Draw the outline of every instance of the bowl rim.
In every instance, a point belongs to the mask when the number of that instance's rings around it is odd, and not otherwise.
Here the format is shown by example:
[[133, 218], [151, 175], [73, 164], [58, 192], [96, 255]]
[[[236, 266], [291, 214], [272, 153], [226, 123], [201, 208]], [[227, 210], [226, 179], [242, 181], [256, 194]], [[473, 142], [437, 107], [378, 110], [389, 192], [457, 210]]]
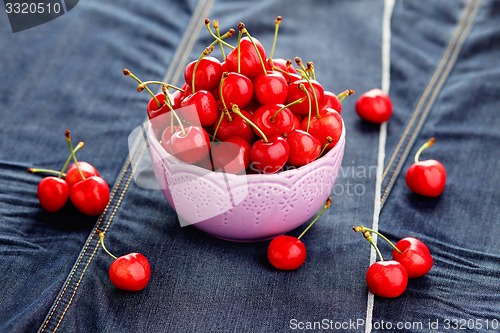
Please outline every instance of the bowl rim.
[[246, 177], [249, 179], [260, 178], [264, 176], [267, 179], [279, 178], [280, 179], [284, 177], [286, 178], [291, 177], [301, 171], [312, 168], [318, 165], [320, 165], [325, 158], [339, 154], [345, 144], [346, 133], [344, 121], [342, 118], [342, 133], [336, 145], [325, 154], [319, 158], [305, 165], [299, 167], [270, 174], [263, 173], [247, 174], [234, 174], [217, 171], [209, 170], [195, 164], [189, 164], [182, 161], [166, 151], [161, 144], [161, 140], [158, 139], [153, 128], [150, 120], [147, 121], [147, 140], [148, 146], [152, 147], [158, 154], [162, 161], [165, 159], [174, 160], [180, 164], [181, 163], [190, 168], [196, 168], [193, 170], [203, 170], [204, 172], [224, 175], [227, 177]]

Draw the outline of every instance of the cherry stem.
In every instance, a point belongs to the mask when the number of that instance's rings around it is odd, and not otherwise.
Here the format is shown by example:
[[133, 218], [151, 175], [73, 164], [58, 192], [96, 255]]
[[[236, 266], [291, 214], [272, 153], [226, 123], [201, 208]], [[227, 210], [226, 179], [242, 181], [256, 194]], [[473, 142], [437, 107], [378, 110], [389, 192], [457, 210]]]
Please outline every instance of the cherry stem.
[[258, 48], [253, 38], [245, 27], [243, 23], [239, 22], [242, 24], [242, 28], [240, 29], [240, 25], [238, 28], [244, 33], [248, 36], [250, 40], [253, 45], [256, 52], [259, 58], [264, 74], [265, 75], [267, 75], [267, 72], [265, 66], [264, 60], [263, 60]]
[[65, 162], [60, 172], [60, 173], [59, 179], [60, 177], [61, 179], [62, 175], [66, 169], [72, 158], [72, 155], [76, 153], [79, 150], [84, 147], [84, 142], [80, 141], [72, 152], [68, 157]]
[[333, 141], [333, 140], [331, 136], [327, 136], [326, 138], [326, 142], [323, 146], [319, 156], [322, 156], [326, 149]]
[[301, 239], [304, 235], [316, 222], [322, 215], [326, 209], [328, 209], [331, 205], [332, 199], [330, 196], [326, 201], [322, 209], [321, 210], [311, 222], [302, 232], [297, 238], [297, 239]]
[[[213, 26], [215, 30], [217, 37], [221, 38], [221, 36], [219, 26], [219, 22], [218, 20], [214, 20], [213, 22]], [[219, 45], [221, 50], [222, 57], [225, 61], [226, 58], [225, 51], [222, 43], [218, 41], [217, 41]]]
[[99, 237], [100, 241], [100, 243], [104, 251], [111, 257], [116, 260], [118, 258], [110, 252], [106, 247], [104, 243], [104, 237], [105, 239], [104, 233], [99, 230], [97, 230], [97, 233]]
[[66, 130], [65, 133], [66, 140], [71, 153], [70, 157], [71, 156], [72, 157], [75, 164], [79, 173], [82, 178], [82, 180], [85, 180], [86, 178], [81, 169], [79, 166], [78, 161], [74, 152], [73, 146], [71, 142], [71, 135], [69, 130]]
[[307, 68], [306, 68], [308, 72], [309, 74], [310, 72], [310, 77], [315, 80], [316, 78], [314, 70], [314, 63], [312, 62], [308, 62], [307, 64]]
[[305, 93], [307, 97], [308, 101], [308, 117], [307, 121], [306, 132], [310, 131], [309, 130], [311, 120], [312, 106], [310, 95], [306, 88], [305, 87], [303, 83], [299, 84], [299, 89]]
[[367, 231], [363, 233], [363, 235], [368, 242], [373, 246], [376, 251], [378, 256], [379, 256], [380, 261], [384, 261], [383, 257], [378, 247], [375, 243], [372, 237], [370, 232]]
[[41, 173], [52, 174], [57, 176], [62, 175], [59, 178], [67, 176], [66, 175], [66, 174], [56, 170], [51, 169], [37, 168], [29, 168], [26, 170], [30, 173]]
[[302, 75], [303, 78], [308, 82], [310, 87], [313, 94], [314, 99], [315, 103], [316, 111], [316, 118], [321, 118], [320, 113], [318, 100], [316, 92], [310, 78], [309, 77], [303, 70], [298, 70]]
[[287, 108], [296, 104], [302, 103], [306, 98], [307, 97], [302, 97], [284, 106], [279, 109], [270, 117], [270, 121], [273, 122], [275, 121], [275, 117], [282, 111]]
[[[219, 37], [213, 32], [210, 26], [210, 21], [207, 17], [207, 19], [205, 19], [205, 25], [207, 29], [209, 32], [217, 42], [226, 46], [232, 50], [236, 48], [230, 44], [226, 42], [221, 38], [224, 36]], [[232, 37], [232, 34], [231, 35]], [[229, 38], [229, 35], [228, 36]]]
[[258, 132], [262, 138], [264, 142], [268, 143], [269, 142], [267, 138], [261, 129], [255, 124], [241, 113], [241, 112], [237, 105], [233, 104], [232, 107], [232, 111], [242, 118]]
[[222, 92], [222, 88], [225, 81], [225, 80], [229, 74], [228, 72], [224, 72], [221, 77], [221, 79], [219, 85], [219, 96], [221, 100], [224, 110], [227, 110], [227, 105], [226, 105], [224, 97]]
[[420, 156], [423, 151], [432, 146], [435, 142], [435, 138], [433, 137], [432, 137], [420, 147], [415, 156], [415, 160], [414, 158], [415, 163], [418, 163], [419, 161]]
[[222, 111], [216, 126], [214, 130], [213, 135], [212, 142], [214, 142], [216, 138], [217, 133], [220, 126], [224, 117], [225, 112], [227, 112], [227, 110], [223, 111]]
[[[181, 120], [174, 109], [170, 103], [166, 103], [166, 104], [176, 119], [181, 129], [182, 135], [185, 136], [186, 134], [185, 129], [183, 125]], [[168, 87], [165, 84], [164, 86], [163, 84], [162, 89], [165, 95], [167, 92]], [[172, 122], [171, 120], [171, 124], [172, 126]], [[173, 128], [173, 127], [174, 126], [170, 127]]]
[[192, 80], [191, 85], [193, 95], [196, 91], [195, 88], [195, 78], [197, 69], [201, 61], [204, 57], [209, 55], [214, 49], [214, 46], [212, 45], [208, 46], [210, 47], [205, 48], [205, 49], [199, 57], [197, 61], [194, 66], [192, 76]]
[[[37, 168], [28, 168], [27, 171], [31, 173], [44, 173], [53, 174], [58, 176], [58, 178], [66, 177], [66, 175], [64, 172], [72, 158], [72, 155], [70, 154], [64, 164], [61, 170], [59, 171], [51, 169]], [[84, 147], [84, 142], [80, 141], [76, 147], [75, 146], [74, 153], [75, 153], [79, 150]]]
[[163, 85], [161, 86], [165, 85], [170, 88], [183, 92], [185, 92], [185, 90], [181, 88], [171, 84], [164, 82], [160, 81], [156, 81], [152, 80], [154, 81], [147, 81], [141, 82], [138, 86], [138, 92], [140, 92], [145, 89], [146, 89], [147, 86], [152, 84]]
[[396, 245], [392, 242], [385, 236], [381, 233], [373, 229], [365, 227], [361, 225], [359, 226], [352, 227], [355, 232], [360, 232], [367, 233], [365, 232], [373, 233], [377, 234], [379, 236], [385, 241], [395, 250], [400, 254], [403, 252], [398, 248], [397, 249]]
[[[240, 47], [242, 35], [242, 30], [239, 30], [237, 42], [237, 72], [241, 74], [241, 47]], [[241, 22], [240, 23], [241, 25]]]
[[275, 21], [275, 29], [273, 42], [270, 55], [269, 54], [269, 59], [272, 59], [274, 55], [277, 39], [279, 27], [282, 20], [282, 17], [278, 15]]
[[352, 95], [356, 93], [355, 91], [351, 89], [348, 89], [342, 92], [337, 95], [338, 98], [340, 103], [342, 103], [344, 99], [348, 96]]
[[[143, 84], [143, 82], [129, 70], [124, 68], [123, 73], [125, 76], [129, 76], [139, 83], [139, 85]], [[149, 88], [146, 84], [144, 88], [145, 88], [155, 101], [158, 107], [161, 107], [161, 103], [160, 102], [155, 95]], [[139, 88], [138, 89], [139, 91]]]

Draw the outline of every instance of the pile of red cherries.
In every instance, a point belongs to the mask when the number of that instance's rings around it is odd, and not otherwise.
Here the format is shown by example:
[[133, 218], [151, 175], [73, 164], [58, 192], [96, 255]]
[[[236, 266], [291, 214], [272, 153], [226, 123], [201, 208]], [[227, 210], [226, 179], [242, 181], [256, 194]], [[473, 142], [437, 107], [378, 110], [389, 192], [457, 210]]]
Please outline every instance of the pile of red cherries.
[[[123, 73], [138, 82], [138, 91], [147, 90], [152, 96], [147, 105], [147, 115], [165, 150], [184, 162], [201, 166], [213, 170], [237, 174], [256, 173], [275, 173], [285, 169], [303, 166], [317, 159], [336, 145], [342, 133], [341, 101], [355, 91], [346, 90], [338, 94], [326, 90], [316, 78], [313, 61], [305, 63], [297, 56], [293, 61], [273, 57], [281, 17], [277, 17], [275, 24], [275, 35], [271, 52], [267, 52], [257, 38], [251, 36], [243, 22], [238, 23], [236, 47], [225, 41], [237, 33], [233, 28], [221, 36], [218, 21], [205, 20], [205, 25], [214, 40], [197, 59], [189, 63], [184, 70], [184, 83], [182, 87], [159, 81], [143, 81], [126, 68]], [[150, 85], [160, 85], [163, 91], [155, 94], [150, 89]], [[221, 61], [211, 53], [220, 47]]]

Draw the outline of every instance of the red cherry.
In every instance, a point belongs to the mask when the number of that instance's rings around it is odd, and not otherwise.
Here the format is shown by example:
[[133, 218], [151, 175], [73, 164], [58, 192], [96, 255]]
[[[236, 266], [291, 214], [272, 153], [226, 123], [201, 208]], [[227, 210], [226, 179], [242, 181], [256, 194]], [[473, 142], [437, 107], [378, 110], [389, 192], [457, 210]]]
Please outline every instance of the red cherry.
[[366, 273], [366, 280], [369, 290], [374, 294], [381, 297], [392, 298], [400, 296], [406, 289], [408, 282], [408, 273], [402, 264], [394, 260], [388, 260], [386, 261], [377, 261], [369, 267]]
[[163, 130], [170, 122], [170, 117], [166, 115], [170, 112], [170, 108], [168, 106], [165, 102], [165, 96], [162, 92], [155, 95], [157, 100], [162, 104], [159, 108], [155, 99], [153, 98], [150, 99], [147, 105], [147, 111], [148, 119], [150, 120], [152, 128], [154, 129], [157, 134]]
[[409, 278], [418, 278], [428, 273], [433, 265], [433, 259], [428, 248], [424, 243], [417, 239], [412, 237], [407, 237], [397, 242], [396, 247], [402, 252], [401, 254], [394, 249], [393, 252], [393, 259], [401, 263], [406, 269]]
[[446, 169], [438, 160], [431, 160], [419, 161], [419, 158], [422, 151], [433, 145], [435, 139], [432, 138], [422, 146], [415, 156], [415, 161], [406, 172], [406, 182], [408, 186], [413, 192], [424, 196], [433, 197], [439, 196], [444, 190], [446, 182]]
[[292, 64], [291, 60], [286, 60], [282, 58], [273, 58], [272, 61], [274, 66], [281, 70], [285, 72], [296, 74], [296, 71], [293, 65]]
[[194, 164], [208, 157], [210, 146], [210, 140], [208, 134], [203, 128], [195, 126], [186, 126], [183, 131], [178, 131], [173, 134], [170, 139], [170, 148], [173, 155], [185, 162], [190, 164]]
[[266, 173], [274, 173], [280, 170], [287, 162], [289, 154], [289, 148], [288, 144], [284, 138], [279, 136], [268, 138], [268, 143], [263, 139], [257, 140], [252, 146], [250, 152], [250, 159], [252, 163], [251, 165], [255, 167], [259, 171]]
[[[203, 90], [211, 91], [215, 89], [218, 85], [220, 81], [222, 74], [222, 66], [220, 62], [217, 58], [210, 56], [204, 56], [200, 61], [197, 67], [195, 75], [195, 84], [194, 86], [196, 91]], [[184, 79], [187, 84], [192, 85], [193, 70], [196, 64], [197, 60], [196, 60], [189, 63], [186, 67], [184, 73]]]
[[190, 106], [194, 107], [196, 114], [189, 114], [189, 112], [186, 112], [182, 115], [192, 124], [199, 124], [203, 127], [211, 126], [215, 123], [218, 118], [218, 108], [217, 103], [215, 99], [211, 93], [205, 90], [199, 90], [194, 93], [189, 95], [182, 100], [181, 105], [182, 107], [186, 107]]
[[319, 140], [308, 133], [304, 131], [296, 129], [289, 132], [287, 136], [287, 142], [289, 146], [290, 150], [288, 161], [287, 160], [288, 164], [298, 167], [305, 165], [317, 159], [321, 152], [321, 144]]
[[180, 128], [179, 126], [172, 126], [174, 127], [168, 126], [162, 133], [161, 140], [161, 144], [165, 150], [169, 153], [172, 153], [170, 144], [170, 140], [173, 134], [181, 129]]
[[[228, 54], [225, 61], [227, 67], [230, 72], [238, 73], [238, 48], [240, 51], [240, 73], [250, 78], [253, 78], [263, 72], [261, 61], [250, 38], [246, 36], [242, 38], [238, 47], [237, 47]], [[265, 50], [261, 43], [255, 38], [252, 38], [256, 45], [259, 51], [261, 57], [264, 61], [266, 59], [266, 55]], [[244, 107], [239, 105], [238, 105], [240, 107]]]
[[119, 289], [129, 291], [140, 291], [146, 287], [150, 279], [151, 271], [148, 259], [143, 255], [139, 253], [131, 253], [126, 255], [121, 256], [114, 260], [109, 269], [109, 276], [112, 283]]
[[[314, 98], [314, 94], [308, 81], [304, 79], [300, 79], [289, 84], [288, 88], [288, 92], [286, 100], [286, 103], [290, 103], [304, 97], [307, 99], [302, 103], [296, 104], [290, 107], [291, 111], [295, 114], [305, 116], [309, 114], [309, 95], [311, 100], [311, 111], [312, 115], [317, 114], [316, 103]], [[319, 108], [323, 103], [324, 93], [324, 89], [318, 81], [314, 80], [310, 80], [311, 83], [314, 89], [318, 104]], [[308, 93], [307, 94], [299, 88], [302, 83]]]
[[[266, 105], [263, 105], [255, 111], [251, 119], [254, 124], [267, 136], [280, 135], [287, 133], [292, 130], [292, 129], [295, 124], [294, 116], [290, 109], [281, 104], [270, 104]], [[258, 136], [261, 136], [259, 132], [255, 131]]]
[[[100, 176], [99, 172], [94, 166], [87, 162], [81, 161], [77, 161], [78, 166], [74, 163], [71, 164], [67, 170], [65, 179], [68, 184], [70, 188], [75, 184], [80, 181], [86, 178], [93, 176]], [[84, 176], [83, 179], [79, 170], [80, 169]]]
[[211, 146], [211, 155], [215, 171], [220, 170], [227, 173], [238, 174], [244, 174], [250, 163], [250, 144], [243, 138], [238, 136], [227, 138], [225, 142], [214, 142]]
[[287, 82], [281, 73], [274, 71], [268, 71], [267, 74], [262, 73], [257, 76], [253, 81], [254, 85], [254, 89], [255, 95], [260, 104], [280, 104], [284, 103], [287, 97], [288, 89]]
[[70, 189], [68, 184], [64, 179], [52, 176], [49, 176], [42, 179], [39, 183], [37, 189], [37, 195], [41, 206], [47, 211], [53, 213], [59, 211], [66, 203], [68, 199]]
[[341, 136], [342, 132], [342, 119], [340, 115], [336, 110], [329, 108], [323, 109], [320, 113], [320, 118], [315, 117], [311, 117], [308, 131], [307, 129], [308, 121], [307, 117], [302, 120], [301, 129], [308, 132], [319, 140], [322, 146], [324, 146], [329, 142], [330, 142], [325, 150], [327, 151], [333, 148], [339, 140]]
[[388, 94], [379, 89], [372, 89], [360, 95], [355, 104], [355, 108], [357, 113], [363, 120], [374, 123], [380, 124], [389, 120], [392, 114], [392, 103], [390, 98]]
[[223, 74], [223, 78], [221, 82], [221, 97], [224, 101], [227, 108], [230, 109], [233, 104], [237, 105], [241, 109], [248, 105], [252, 99], [253, 95], [253, 89], [254, 89], [252, 81], [247, 77], [241, 74], [232, 72]]
[[342, 110], [342, 105], [340, 100], [337, 96], [337, 95], [330, 91], [325, 91], [324, 94], [322, 109], [327, 108], [331, 108], [335, 110], [340, 114]]
[[78, 182], [71, 187], [69, 196], [71, 201], [75, 208], [84, 214], [92, 216], [100, 215], [106, 207], [109, 201], [110, 193], [108, 184], [104, 179], [98, 176], [92, 176]]
[[294, 270], [302, 266], [306, 259], [307, 252], [304, 243], [298, 238], [286, 235], [281, 235], [272, 239], [272, 240], [268, 246], [267, 255], [270, 264], [276, 268], [282, 270]]
[[[254, 142], [255, 134], [251, 126], [242, 118], [237, 115], [232, 114], [231, 119], [229, 117], [225, 116], [222, 120], [219, 126], [216, 134], [216, 138], [221, 141], [226, 141], [229, 137], [239, 136], [243, 138], [250, 143]], [[250, 118], [253, 116], [245, 110], [239, 110], [246, 118]]]

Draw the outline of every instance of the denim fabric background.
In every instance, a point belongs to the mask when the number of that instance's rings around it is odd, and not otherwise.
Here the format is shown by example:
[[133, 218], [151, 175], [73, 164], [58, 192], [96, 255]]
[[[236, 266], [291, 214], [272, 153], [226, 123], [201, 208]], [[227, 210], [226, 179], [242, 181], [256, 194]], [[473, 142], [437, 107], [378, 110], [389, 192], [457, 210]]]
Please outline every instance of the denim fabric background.
[[[356, 95], [345, 99], [342, 113], [348, 134], [343, 166], [334, 190], [332, 207], [303, 238], [308, 250], [308, 261], [297, 271], [283, 272], [272, 269], [265, 258], [267, 243], [234, 243], [218, 240], [190, 227], [181, 228], [160, 191], [141, 188], [134, 183], [129, 162], [128, 136], [145, 118], [146, 93], [135, 93], [135, 83], [121, 74], [125, 66], [144, 79], [166, 79], [181, 84], [183, 65], [197, 57], [211, 40], [202, 23], [206, 16], [220, 21], [222, 31], [243, 21], [251, 33], [270, 48], [276, 15], [283, 16], [275, 57], [291, 58], [298, 56], [315, 63], [317, 77], [327, 89], [338, 92], [348, 88], [361, 92], [382, 85], [382, 32], [384, 8], [392, 1], [373, 0], [299, 1], [192, 0], [188, 1], [86, 1], [81, 1], [70, 12], [46, 24], [16, 34], [11, 32], [5, 12], [0, 13], [1, 84], [0, 215], [0, 332], [298, 332], [291, 323], [330, 320], [341, 323], [372, 318], [374, 332], [453, 332], [454, 319], [465, 320], [470, 331], [493, 332], [500, 319], [499, 163], [500, 129], [498, 93], [500, 89], [500, 3], [493, 0], [395, 0], [391, 23], [390, 91], [395, 113], [385, 128], [365, 123], [353, 112]], [[376, 174], [381, 129], [387, 133], [384, 168], [388, 171], [382, 181], [383, 204], [377, 227], [394, 241], [410, 234], [427, 242], [436, 262], [428, 276], [410, 282], [407, 291], [398, 299], [371, 298], [364, 281], [372, 250], [362, 237], [352, 232], [351, 225], [372, 225], [376, 194]], [[27, 166], [60, 168], [68, 153], [63, 134], [70, 128], [74, 142], [84, 140], [86, 145], [78, 157], [94, 164], [113, 189], [109, 208], [100, 218], [85, 217], [69, 205], [56, 215], [44, 212], [38, 204], [36, 189], [40, 176], [26, 173]], [[150, 258], [153, 277], [146, 289], [136, 294], [116, 290], [106, 276], [111, 259], [99, 248], [95, 228], [106, 229], [108, 248], [117, 255], [138, 251]], [[411, 194], [404, 183], [404, 173], [411, 163], [417, 147], [433, 135], [438, 142], [421, 157], [439, 159], [448, 170], [447, 187], [440, 198], [430, 199]], [[422, 327], [385, 328], [380, 323], [422, 323]], [[371, 331], [368, 324], [338, 330], [354, 332]], [[456, 45], [451, 56], [446, 58], [448, 45]], [[391, 251], [381, 243], [385, 257]], [[428, 324], [438, 322], [437, 330]]]

